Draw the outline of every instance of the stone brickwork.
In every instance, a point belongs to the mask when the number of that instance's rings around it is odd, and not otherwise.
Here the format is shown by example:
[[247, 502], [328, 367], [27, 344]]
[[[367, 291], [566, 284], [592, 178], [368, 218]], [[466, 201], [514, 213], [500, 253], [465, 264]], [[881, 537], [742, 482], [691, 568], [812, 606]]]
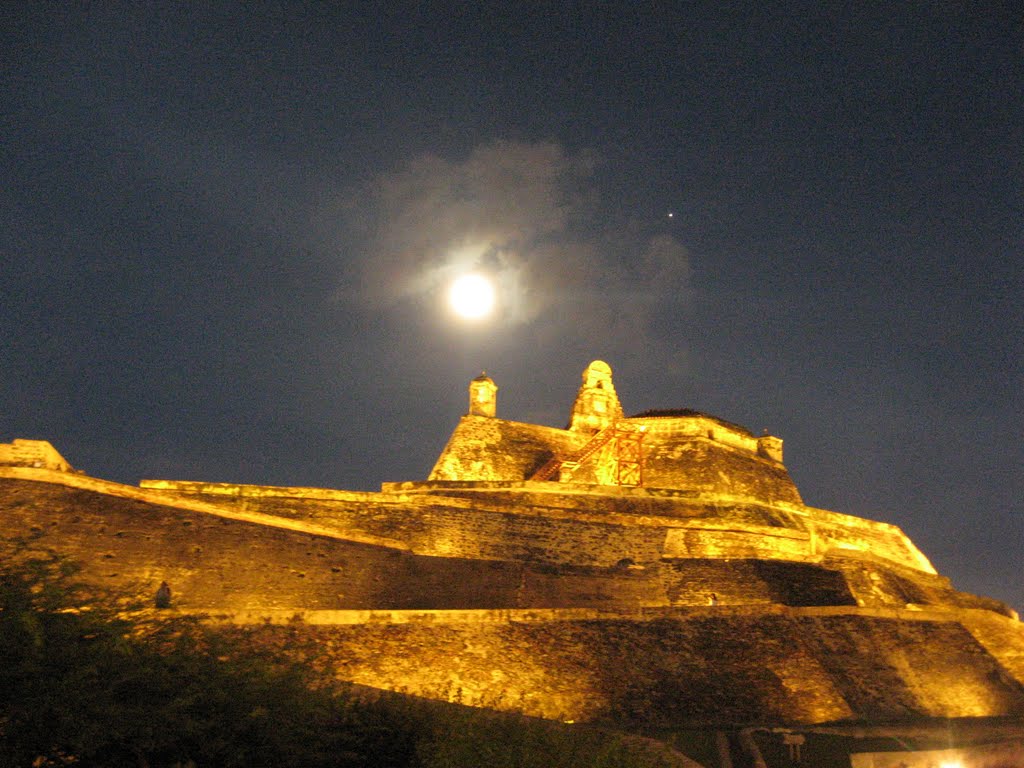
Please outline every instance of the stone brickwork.
[[548, 568], [492, 560], [425, 557], [401, 550], [262, 525], [242, 519], [232, 520], [187, 510], [107, 497], [94, 492], [0, 479], [0, 507], [5, 510], [5, 530], [23, 532], [39, 550], [57, 550], [83, 565], [83, 578], [115, 594], [120, 600], [148, 602], [162, 580], [173, 586], [176, 605], [190, 609], [279, 607], [340, 608], [490, 608], [535, 605], [566, 606], [589, 600], [611, 604], [632, 599], [628, 587], [621, 599], [609, 580], [618, 574], [570, 567]]
[[[1013, 611], [998, 601], [958, 592], [895, 525], [805, 506], [782, 461], [782, 441], [694, 411], [654, 411], [625, 419], [607, 365], [597, 361], [586, 369], [567, 430], [498, 419], [495, 383], [485, 374], [471, 382], [469, 413], [461, 419], [427, 480], [385, 484], [379, 493], [147, 479], [137, 489], [79, 474], [46, 442], [17, 440], [0, 448], [0, 557], [11, 557], [21, 547], [63, 554], [80, 564], [82, 581], [122, 606], [150, 606], [161, 581], [170, 583], [174, 610], [214, 615], [264, 643], [283, 645], [333, 677], [366, 685], [559, 719], [600, 719], [659, 726], [901, 721], [918, 718], [1024, 716], [1024, 630]], [[609, 470], [629, 460], [607, 448], [621, 427], [643, 446], [641, 485]]]
[[587, 435], [552, 428], [472, 415], [462, 417], [429, 476], [429, 480], [483, 481], [498, 480], [525, 480], [555, 453], [568, 454], [580, 448], [587, 441]]
[[[642, 433], [643, 486], [689, 490], [775, 502], [801, 503], [801, 498], [782, 462], [782, 439], [768, 435], [757, 438], [741, 427], [694, 411], [649, 412], [625, 419], [607, 364], [596, 360], [583, 372], [583, 380], [572, 409], [567, 430], [497, 419], [493, 380], [483, 375], [470, 383], [470, 414], [461, 419], [428, 478], [433, 481], [522, 481], [530, 478], [551, 459], [573, 460], [596, 434], [616, 423]], [[568, 471], [555, 472], [555, 478], [577, 484], [609, 485], [609, 446]]]
[[581, 385], [572, 408], [569, 425], [569, 430], [591, 434], [598, 432], [606, 427], [614, 421], [623, 417], [623, 410], [613, 384], [611, 367], [606, 363], [600, 360], [591, 362], [583, 372]]
[[[755, 440], [751, 449], [737, 447], [721, 440], [726, 431], [720, 428], [715, 434], [719, 437], [711, 438], [701, 434], [690, 434], [689, 425], [679, 423], [689, 419], [664, 419], [659, 426], [663, 431], [649, 430], [645, 442], [645, 484], [654, 487], [693, 489], [703, 492], [755, 499], [766, 502], [785, 502], [800, 504], [802, 499], [782, 463], [760, 456]], [[647, 425], [654, 420], [639, 420]], [[671, 429], [677, 425], [678, 431]]]
[[770, 604], [794, 606], [837, 606], [857, 604], [843, 573], [809, 564], [766, 561], [757, 559], [732, 560], [710, 559], [678, 559], [664, 562], [662, 569], [667, 600], [674, 606], [689, 605], [707, 605], [714, 594], [718, 605]]
[[[302, 499], [289, 492], [275, 497], [270, 488], [246, 487], [243, 493], [196, 493], [193, 485], [176, 500], [173, 493], [124, 488], [127, 499], [111, 495], [118, 485], [76, 475], [59, 476], [76, 487], [11, 479], [0, 482], [0, 508], [5, 510], [6, 530], [30, 533], [40, 546], [52, 547], [86, 564], [86, 575], [97, 583], [118, 590], [124, 599], [146, 599], [162, 579], [171, 582], [183, 603], [193, 607], [289, 605], [316, 609], [422, 607], [469, 608], [565, 607], [625, 608], [705, 604], [712, 592], [725, 604], [904, 606], [908, 604], [986, 607], [1006, 613], [1001, 604], [956, 592], [943, 578], [879, 558], [868, 560], [851, 555], [812, 559], [805, 552], [790, 561], [732, 549], [727, 557], [708, 555], [703, 545], [686, 554], [671, 545], [681, 531], [667, 527], [676, 521], [647, 517], [638, 524], [621, 512], [605, 517], [552, 507], [527, 506], [516, 513], [463, 499], [459, 505], [430, 495], [375, 504], [360, 494], [331, 499], [331, 492], [310, 491], [321, 498]], [[689, 533], [712, 540], [728, 532], [693, 529]], [[534, 504], [546, 494], [527, 494]], [[548, 501], [566, 501], [561, 494]]]
[[[280, 627], [264, 625], [249, 631], [262, 635], [261, 641], [300, 650], [319, 649], [320, 663], [343, 679], [429, 697], [559, 719], [598, 719], [663, 726], [737, 725], [757, 722], [793, 725], [843, 721], [902, 722], [923, 718], [1020, 717], [1024, 712], [1024, 691], [996, 655], [989, 654], [972, 633], [974, 614], [903, 616], [848, 607], [827, 613], [814, 609], [746, 610], [710, 608], [679, 612], [580, 616], [572, 612], [526, 615], [483, 613], [479, 616], [431, 614], [359, 616], [353, 623], [337, 616], [311, 622]], [[1000, 653], [1024, 650], [1024, 636], [1017, 622], [989, 614], [981, 620], [997, 625], [1009, 634], [1000, 640]], [[262, 624], [253, 616], [241, 620], [252, 626]]]
[[481, 375], [472, 380], [469, 386], [469, 407], [468, 414], [489, 417], [496, 416], [497, 400], [497, 387], [492, 380], [483, 372]]
[[0, 466], [11, 466], [47, 469], [64, 472], [74, 471], [72, 467], [49, 442], [38, 440], [15, 439], [12, 443], [0, 444]]
[[[659, 513], [691, 496], [646, 499], [638, 491], [591, 506], [583, 495], [523, 491], [531, 514], [487, 510], [503, 492], [482, 492], [483, 499], [394, 492], [373, 496], [310, 490], [188, 485], [174, 490], [126, 489], [77, 475], [8, 467], [7, 474], [34, 473], [47, 481], [10, 478], [0, 482], [4, 531], [20, 533], [39, 549], [55, 549], [84, 564], [83, 579], [112, 592], [124, 603], [151, 601], [160, 581], [170, 583], [178, 610], [225, 611], [270, 634], [266, 642], [285, 642], [328, 673], [357, 683], [561, 719], [610, 718], [619, 721], [683, 724], [741, 722], [820, 723], [841, 719], [1014, 715], [1024, 706], [1022, 625], [951, 589], [943, 577], [850, 550], [811, 563], [759, 558], [667, 557]], [[310, 626], [260, 627], [265, 618], [310, 616]], [[347, 539], [341, 533], [403, 546], [379, 546]], [[473, 556], [417, 553], [450, 547]], [[650, 503], [630, 519], [631, 503], [640, 498]], [[567, 560], [599, 559], [601, 564], [570, 564]]]
[[[756, 438], [747, 439], [702, 416], [693, 417], [623, 419], [624, 423], [644, 427], [644, 485], [648, 487], [685, 490], [751, 498], [767, 502], [801, 503], [800, 495], [782, 463], [763, 455]], [[527, 481], [551, 456], [570, 456], [586, 444], [589, 434], [474, 415], [461, 419], [429, 476], [430, 481]], [[599, 462], [584, 464], [571, 474], [574, 484], [598, 484]]]
[[241, 514], [256, 513], [274, 518], [301, 519], [343, 537], [357, 537], [361, 540], [396, 542], [420, 554], [608, 566], [626, 558], [638, 563], [668, 558], [761, 558], [817, 562], [830, 551], [866, 551], [920, 571], [933, 572], [929, 563], [897, 527], [791, 504], [776, 506], [698, 494], [663, 495], [643, 489], [622, 489], [619, 494], [594, 493], [592, 488], [554, 483], [489, 484], [389, 483], [385, 493], [371, 494], [245, 486], [159, 482], [165, 500], [172, 492]]

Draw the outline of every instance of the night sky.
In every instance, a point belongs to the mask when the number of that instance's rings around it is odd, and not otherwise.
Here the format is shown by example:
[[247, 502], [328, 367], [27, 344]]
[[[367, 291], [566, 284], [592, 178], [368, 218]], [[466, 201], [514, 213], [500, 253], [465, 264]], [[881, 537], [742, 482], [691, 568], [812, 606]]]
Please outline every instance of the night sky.
[[[1024, 15], [1015, 3], [746, 3], [438, 4], [22, 4], [0, 9], [0, 439], [47, 438], [76, 466], [95, 476], [127, 482], [152, 477], [373, 490], [384, 480], [424, 479], [466, 405], [468, 381], [485, 368], [499, 385], [499, 417], [564, 427], [584, 366], [597, 357], [611, 364], [626, 414], [653, 408], [692, 408], [784, 438], [786, 463], [807, 504], [899, 524], [957, 587], [1024, 606]], [[454, 317], [444, 299], [451, 278], [472, 269], [492, 276], [499, 290], [498, 312], [474, 323]]]

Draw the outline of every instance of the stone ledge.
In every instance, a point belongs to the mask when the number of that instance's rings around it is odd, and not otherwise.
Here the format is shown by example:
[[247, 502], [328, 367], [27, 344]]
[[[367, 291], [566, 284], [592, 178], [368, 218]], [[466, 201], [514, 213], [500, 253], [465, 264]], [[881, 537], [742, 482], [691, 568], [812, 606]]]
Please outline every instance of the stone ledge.
[[[709, 518], [691, 519], [653, 514], [540, 507], [530, 504], [493, 504], [444, 495], [444, 490], [533, 491], [542, 486], [544, 491], [569, 496], [563, 483], [438, 482], [386, 484], [402, 493], [349, 492], [341, 490], [156, 480], [143, 481], [143, 487], [129, 486], [80, 474], [66, 473], [42, 468], [0, 467], [0, 477], [51, 483], [236, 520], [410, 552], [417, 550], [410, 543], [369, 533], [260, 512], [237, 509], [231, 501], [246, 498], [283, 498], [393, 505], [408, 504], [414, 507], [440, 505], [484, 512], [606, 525], [665, 529], [666, 541], [687, 531], [698, 535], [731, 536], [776, 543], [759, 549], [761, 555], [774, 559], [801, 562], [820, 562], [836, 545], [817, 546], [805, 530], [755, 525], [736, 526], [734, 522]], [[811, 527], [829, 517], [853, 534], [859, 529], [879, 532], [901, 541], [907, 554], [892, 561], [930, 574], [935, 572], [928, 561], [895, 526], [863, 520], [825, 510], [808, 509], [798, 517]], [[730, 497], [703, 498], [699, 495], [679, 501], [684, 505], [693, 498], [710, 503], [752, 503], [748, 498]], [[648, 496], [648, 489], [621, 489], [629, 497], [640, 499]], [[798, 512], [796, 505], [756, 505], [789, 513]], [[719, 557], [748, 556], [746, 550], [720, 553]], [[583, 486], [591, 496], [604, 495], [593, 493], [594, 486]], [[433, 493], [409, 492], [412, 488], [429, 490]], [[864, 550], [853, 547], [851, 553]], [[673, 554], [672, 546], [665, 553]]]
[[188, 498], [179, 494], [162, 492], [146, 488], [138, 488], [82, 475], [38, 468], [0, 466], [0, 478], [5, 478], [54, 484], [152, 504], [197, 512], [222, 518], [300, 532], [335, 539], [405, 551], [410, 551], [410, 547], [401, 541], [359, 533], [342, 533], [331, 528], [262, 513], [233, 511], [217, 505]]
[[227, 612], [213, 610], [171, 611], [167, 615], [198, 615], [210, 622], [242, 625], [253, 624], [363, 625], [402, 624], [487, 624], [601, 621], [649, 622], [670, 619], [782, 616], [789, 618], [851, 616], [921, 622], [959, 622], [976, 618], [982, 618], [1004, 625], [1006, 629], [1024, 632], [1024, 628], [1018, 620], [983, 609], [960, 609], [942, 610], [909, 605], [904, 609], [845, 606], [792, 607], [777, 605], [759, 605], [664, 607], [660, 606], [621, 611], [579, 608], [456, 609], [378, 610], [324, 610], [256, 609]]
[[205, 495], [256, 498], [285, 498], [387, 503], [400, 501], [396, 498], [380, 493], [342, 490], [322, 488], [286, 486], [266, 486], [262, 485], [156, 479], [144, 479], [139, 482], [139, 488], [185, 495]]

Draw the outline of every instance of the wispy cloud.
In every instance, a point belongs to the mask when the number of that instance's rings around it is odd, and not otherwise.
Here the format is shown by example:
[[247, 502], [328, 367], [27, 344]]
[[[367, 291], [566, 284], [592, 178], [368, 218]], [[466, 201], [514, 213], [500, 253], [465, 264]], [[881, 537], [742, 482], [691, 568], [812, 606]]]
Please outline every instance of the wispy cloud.
[[457, 274], [475, 269], [490, 274], [496, 281], [501, 300], [501, 321], [516, 326], [540, 319], [569, 322], [583, 330], [600, 327], [615, 335], [615, 328], [635, 335], [658, 303], [682, 298], [689, 289], [690, 265], [686, 249], [671, 235], [640, 236], [616, 231], [609, 225], [595, 225], [598, 191], [593, 172], [598, 159], [588, 153], [571, 154], [555, 143], [521, 143], [501, 141], [479, 146], [460, 160], [429, 155], [416, 158], [396, 171], [376, 177], [349, 198], [345, 218], [358, 239], [354, 254], [358, 275], [358, 300], [379, 308], [437, 293]]

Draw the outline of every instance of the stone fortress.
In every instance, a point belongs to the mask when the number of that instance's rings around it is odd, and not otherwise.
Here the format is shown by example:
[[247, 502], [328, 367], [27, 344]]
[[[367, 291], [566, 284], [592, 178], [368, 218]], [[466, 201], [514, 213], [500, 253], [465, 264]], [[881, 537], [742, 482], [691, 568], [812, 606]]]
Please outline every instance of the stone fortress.
[[469, 384], [469, 405], [426, 481], [384, 483], [380, 493], [146, 479], [136, 488], [78, 474], [47, 442], [18, 440], [0, 447], [0, 513], [8, 545], [15, 535], [81, 561], [83, 578], [129, 600], [150, 601], [162, 580], [172, 586], [175, 611], [203, 613], [228, 624], [279, 624], [301, 632], [335, 676], [353, 683], [563, 720], [593, 720], [679, 727], [800, 727], [933, 721], [951, 718], [1020, 718], [1024, 713], [1024, 630], [1013, 611], [998, 601], [958, 592], [896, 526], [806, 506], [783, 464], [783, 441], [693, 410], [651, 411], [625, 417], [607, 364], [596, 360], [586, 368], [565, 430], [499, 419], [496, 383], [483, 374]]

